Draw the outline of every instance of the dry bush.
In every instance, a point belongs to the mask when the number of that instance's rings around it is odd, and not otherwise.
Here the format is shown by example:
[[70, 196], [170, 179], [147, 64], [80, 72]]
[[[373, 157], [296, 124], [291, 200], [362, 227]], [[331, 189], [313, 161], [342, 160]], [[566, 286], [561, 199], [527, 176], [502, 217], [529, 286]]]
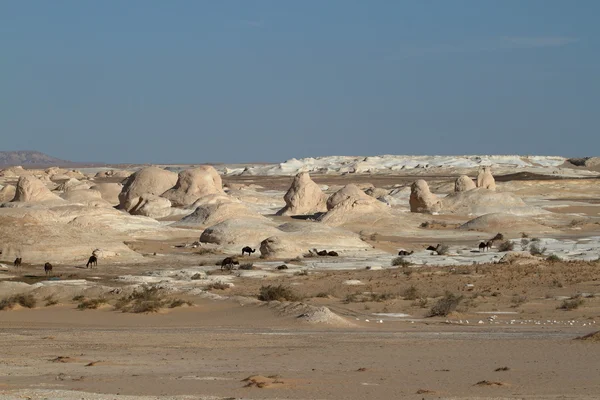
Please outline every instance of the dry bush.
[[513, 297], [511, 299], [511, 306], [512, 308], [516, 308], [527, 302], [528, 298], [525, 296], [513, 295]]
[[446, 316], [457, 308], [464, 296], [458, 296], [450, 292], [446, 292], [444, 296], [433, 305], [429, 312], [428, 317], [441, 316]]
[[565, 300], [562, 303], [559, 307], [556, 307], [559, 309], [568, 311], [576, 309], [583, 304], [584, 304], [584, 300], [580, 297], [576, 297], [571, 299]]
[[34, 308], [37, 302], [34, 296], [30, 294], [18, 294], [20, 295], [15, 295], [4, 299], [0, 301], [0, 310], [11, 309], [17, 304], [23, 307], [28, 308]]
[[175, 308], [180, 307], [184, 305], [192, 306], [194, 304], [190, 301], [179, 299], [174, 299], [170, 302], [169, 307], [170, 308]]
[[[530, 254], [535, 256], [536, 255], [543, 255], [547, 248], [545, 247], [542, 248], [538, 243], [532, 243], [530, 247]], [[535, 241], [535, 239], [532, 239], [532, 241]]]
[[160, 291], [157, 287], [145, 286], [140, 291], [134, 291], [130, 296], [125, 296], [118, 300], [115, 305], [115, 309], [125, 312], [138, 313], [143, 313], [156, 312], [165, 305], [165, 299]]
[[449, 251], [449, 246], [444, 244], [443, 244], [435, 251], [439, 254], [437, 255], [446, 255]]
[[546, 258], [546, 261], [551, 262], [558, 262], [563, 261], [557, 255], [553, 254]]
[[59, 303], [58, 300], [55, 299], [53, 295], [48, 295], [50, 296], [46, 296], [43, 300], [45, 301], [45, 307], [55, 305]]
[[214, 289], [217, 290], [225, 290], [229, 288], [229, 285], [225, 283], [221, 282], [214, 282], [212, 283], [205, 288], [208, 290]]
[[258, 299], [262, 301], [297, 301], [301, 298], [289, 287], [281, 285], [276, 286], [272, 285], [265, 286], [261, 286], [259, 296], [258, 294]]
[[320, 292], [316, 294], [315, 297], [320, 298], [326, 298], [330, 295], [326, 292]]
[[401, 256], [394, 258], [391, 263], [392, 266], [398, 266], [407, 267], [412, 265], [412, 263], [407, 260], [402, 256]]
[[397, 298], [397, 295], [393, 293], [388, 292], [384, 293], [372, 293], [374, 292], [370, 293], [370, 300], [373, 301], [377, 302], [381, 302]]
[[75, 301], [80, 301], [84, 299], [84, 296], [82, 295], [77, 295], [73, 297], [72, 300]]
[[254, 268], [253, 264], [251, 263], [247, 263], [245, 264], [241, 264], [238, 269], [241, 270], [253, 270]]
[[503, 252], [513, 251], [514, 249], [514, 243], [509, 240], [507, 240], [503, 242], [498, 246], [498, 251]]
[[413, 285], [412, 285], [406, 289], [403, 293], [403, 298], [406, 300], [415, 300], [419, 298], [420, 294], [417, 288]]
[[77, 307], [77, 309], [81, 310], [90, 309], [97, 309], [99, 306], [107, 303], [107, 300], [103, 298], [95, 298], [97, 299], [84, 300], [79, 303]]

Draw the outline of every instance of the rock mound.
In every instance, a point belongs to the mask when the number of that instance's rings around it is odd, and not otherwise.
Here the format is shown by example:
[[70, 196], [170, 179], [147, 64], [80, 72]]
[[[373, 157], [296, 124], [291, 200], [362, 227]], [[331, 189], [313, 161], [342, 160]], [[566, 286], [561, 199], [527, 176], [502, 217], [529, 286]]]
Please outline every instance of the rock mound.
[[222, 203], [209, 204], [198, 207], [196, 209], [193, 213], [185, 217], [179, 221], [173, 224], [173, 226], [202, 227], [211, 226], [232, 218], [257, 218], [268, 222], [268, 219], [250, 210], [244, 205], [240, 203], [228, 202], [220, 202]]
[[66, 192], [61, 195], [61, 198], [72, 203], [77, 203], [97, 207], [111, 207], [111, 204], [102, 199], [101, 192], [94, 190], [72, 190]]
[[119, 196], [120, 203], [119, 208], [129, 211], [140, 203], [140, 196], [147, 194], [159, 196], [176, 184], [178, 178], [177, 174], [154, 166], [150, 166], [139, 170], [127, 179]]
[[479, 215], [493, 213], [505, 213], [519, 215], [528, 215], [545, 213], [543, 210], [528, 206], [521, 198], [511, 193], [491, 191], [483, 188], [478, 188], [463, 192], [451, 193], [441, 201], [443, 211], [449, 213], [465, 215]]
[[101, 193], [101, 198], [114, 206], [119, 205], [119, 195], [123, 189], [123, 185], [119, 183], [97, 183], [90, 188], [91, 190], [95, 190]]
[[346, 319], [334, 313], [328, 308], [323, 306], [319, 307], [309, 305], [299, 302], [286, 302], [272, 301], [266, 304], [270, 308], [274, 310], [279, 314], [283, 316], [292, 316], [302, 322], [314, 324], [324, 324], [334, 326], [345, 327], [354, 326], [354, 324]]
[[0, 203], [6, 202], [10, 202], [15, 196], [16, 191], [16, 187], [12, 185], [4, 185], [0, 190]]
[[200, 237], [200, 242], [211, 243], [236, 249], [235, 252], [240, 251], [243, 246], [257, 247], [259, 243], [268, 237], [274, 236], [282, 232], [272, 225], [268, 219], [250, 218], [245, 219], [229, 219], [205, 229]]
[[34, 202], [63, 201], [60, 197], [53, 193], [36, 177], [29, 175], [24, 175], [19, 178], [16, 188], [14, 197], [12, 201], [15, 202]]
[[207, 195], [224, 193], [222, 187], [222, 181], [220, 176], [214, 167], [210, 166], [200, 166], [200, 167], [183, 171], [179, 174], [178, 179], [174, 187], [163, 193], [162, 197], [170, 200], [173, 206], [180, 207], [191, 205], [200, 198]]
[[302, 172], [296, 175], [290, 187], [284, 196], [286, 206], [279, 211], [276, 215], [302, 215], [313, 214], [319, 212], [323, 212], [327, 210], [326, 202], [328, 197], [322, 191], [318, 184], [314, 183], [307, 172]]
[[151, 194], [145, 193], [138, 197], [137, 196], [138, 204], [133, 204], [129, 210], [129, 214], [136, 215], [147, 216], [153, 218], [163, 218], [171, 215], [171, 202], [167, 199]]
[[491, 190], [495, 190], [496, 188], [495, 180], [492, 174], [490, 167], [483, 167], [479, 172], [477, 178], [477, 187]]
[[461, 192], [471, 190], [476, 188], [476, 184], [475, 183], [472, 179], [465, 175], [461, 175], [455, 182], [455, 186], [454, 191], [457, 192]]
[[296, 244], [294, 240], [283, 236], [272, 236], [263, 240], [260, 244], [261, 257], [268, 258], [292, 258], [297, 257], [303, 253], [303, 249]]
[[494, 213], [490, 214], [486, 214], [469, 221], [457, 228], [463, 230], [470, 230], [488, 232], [521, 232], [525, 231], [532, 232], [547, 232], [552, 231], [552, 229], [532, 221], [531, 218], [501, 213]]
[[431, 192], [427, 183], [425, 180], [417, 180], [412, 184], [409, 202], [411, 212], [422, 213], [429, 213], [438, 212], [442, 209], [442, 205], [437, 196], [432, 193]]
[[389, 207], [384, 203], [366, 194], [355, 185], [351, 184], [344, 187], [332, 195], [327, 201], [327, 212], [319, 217], [319, 221], [332, 226], [337, 226], [346, 224], [368, 216], [379, 218], [384, 218], [389, 216]]

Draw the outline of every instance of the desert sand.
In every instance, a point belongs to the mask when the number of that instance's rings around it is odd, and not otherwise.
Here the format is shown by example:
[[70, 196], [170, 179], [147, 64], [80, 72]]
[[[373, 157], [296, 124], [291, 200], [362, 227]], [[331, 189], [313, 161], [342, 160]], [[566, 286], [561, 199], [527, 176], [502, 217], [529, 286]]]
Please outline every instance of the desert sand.
[[[129, 399], [155, 398], [202, 399], [591, 399], [600, 397], [600, 267], [600, 173], [584, 161], [553, 157], [487, 156], [380, 156], [376, 157], [328, 157], [286, 161], [280, 164], [119, 166], [73, 170], [8, 168], [0, 172], [0, 398]], [[97, 258], [98, 266], [85, 267], [91, 255]], [[44, 263], [52, 264], [52, 271], [44, 271]], [[241, 255], [247, 245], [252, 252]]]

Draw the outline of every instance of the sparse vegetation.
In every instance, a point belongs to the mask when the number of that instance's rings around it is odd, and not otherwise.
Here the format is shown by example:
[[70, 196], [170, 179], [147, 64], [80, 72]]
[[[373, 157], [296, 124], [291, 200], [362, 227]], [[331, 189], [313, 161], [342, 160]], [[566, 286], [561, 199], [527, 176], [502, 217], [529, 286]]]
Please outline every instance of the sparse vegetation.
[[400, 256], [395, 258], [394, 258], [391, 263], [392, 266], [398, 266], [407, 267], [413, 264], [407, 260], [402, 256]]
[[254, 268], [253, 264], [251, 263], [245, 263], [247, 264], [242, 264], [239, 266], [239, 270], [253, 270]]
[[546, 261], [551, 262], [559, 262], [562, 260], [557, 255], [553, 254], [546, 258]]
[[439, 248], [435, 251], [439, 254], [437, 255], [446, 255], [449, 251], [449, 246], [444, 244], [443, 244], [439, 246]]
[[527, 300], [528, 300], [526, 296], [518, 295], [513, 295], [513, 296], [511, 299], [511, 307], [516, 308], [527, 302]]
[[55, 299], [53, 295], [49, 295], [51, 296], [47, 296], [44, 298], [45, 304], [46, 307], [58, 304], [58, 300], [56, 299]]
[[194, 304], [190, 301], [179, 299], [174, 299], [170, 302], [169, 307], [170, 308], [175, 308], [180, 307], [185, 305], [190, 306], [191, 306]]
[[522, 238], [520, 242], [522, 251], [526, 251], [529, 245], [530, 241], [528, 239], [524, 238]]
[[259, 296], [258, 294], [258, 299], [262, 301], [298, 301], [299, 297], [292, 289], [286, 286], [280, 285], [268, 285], [266, 286], [261, 286]]
[[205, 288], [208, 290], [225, 290], [229, 288], [229, 285], [225, 283], [218, 281], [219, 282], [214, 282], [210, 284]]
[[130, 296], [125, 296], [118, 300], [114, 308], [123, 312], [142, 313], [156, 312], [165, 305], [165, 300], [159, 288], [150, 286], [144, 286], [141, 290], [135, 291]]
[[315, 297], [320, 298], [326, 298], [330, 295], [326, 292], [320, 292], [316, 294]]
[[[546, 247], [542, 247], [537, 243], [532, 243], [530, 246], [530, 254], [535, 256], [539, 256], [544, 254], [547, 249]], [[532, 241], [535, 241], [533, 238]]]
[[498, 246], [498, 251], [503, 252], [513, 251], [514, 249], [514, 244], [512, 241], [508, 240], [504, 241]]
[[558, 308], [559, 309], [567, 311], [573, 310], [579, 308], [583, 303], [584, 305], [584, 299], [578, 296], [574, 298], [565, 300], [562, 303]]
[[30, 294], [18, 294], [20, 295], [15, 295], [4, 299], [0, 301], [0, 310], [12, 309], [17, 304], [23, 307], [28, 308], [33, 308], [36, 306], [37, 302], [34, 296]]
[[92, 309], [96, 309], [100, 306], [107, 303], [107, 300], [103, 298], [97, 298], [95, 299], [83, 300], [78, 304], [77, 309], [81, 310]]
[[84, 299], [84, 296], [82, 295], [77, 295], [73, 297], [72, 300], [75, 301], [80, 301]]
[[415, 300], [419, 298], [420, 294], [417, 288], [413, 285], [412, 285], [406, 289], [403, 293], [403, 298], [406, 300]]
[[459, 296], [454, 294], [450, 292], [446, 292], [444, 296], [433, 305], [428, 314], [428, 317], [441, 316], [446, 316], [457, 308], [464, 296]]

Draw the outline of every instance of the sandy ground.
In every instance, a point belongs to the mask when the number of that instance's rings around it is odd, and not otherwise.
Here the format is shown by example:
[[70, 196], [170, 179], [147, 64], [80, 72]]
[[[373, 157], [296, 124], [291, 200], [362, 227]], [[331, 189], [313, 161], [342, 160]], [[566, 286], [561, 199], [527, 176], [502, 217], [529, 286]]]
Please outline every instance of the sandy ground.
[[[384, 254], [348, 270], [340, 267], [352, 261], [343, 257], [265, 262], [254, 255], [241, 261], [254, 264], [254, 270], [223, 272], [215, 265], [227, 255], [216, 251], [173, 247], [199, 234], [192, 230], [188, 239], [130, 241], [127, 246], [145, 256], [143, 262], [132, 264], [101, 260], [99, 267], [90, 270], [78, 265], [54, 265], [54, 282], [46, 277], [38, 264], [0, 272], [0, 278], [8, 284], [43, 282], [36, 290], [37, 307], [0, 311], [0, 398], [128, 399], [151, 398], [260, 399], [600, 399], [600, 343], [573, 339], [600, 329], [600, 261], [553, 261], [525, 258], [506, 264], [485, 262], [457, 266], [390, 265], [399, 247], [418, 250], [441, 239], [455, 249], [472, 247], [480, 237], [471, 232], [459, 232], [453, 229], [471, 218], [467, 216], [431, 216], [432, 228], [422, 230], [419, 235], [379, 235], [364, 239]], [[550, 237], [583, 242], [600, 234], [600, 179], [535, 180], [530, 177], [515, 177], [523, 180], [498, 180], [500, 189], [512, 190], [531, 204], [541, 204], [563, 224]], [[208, 274], [203, 280], [179, 282], [165, 280], [165, 297], [190, 301], [192, 305], [145, 314], [122, 313], [114, 308], [129, 284], [168, 276], [167, 272], [193, 270]], [[313, 176], [314, 181], [332, 187], [353, 183], [389, 188], [412, 183], [414, 176]], [[266, 190], [286, 191], [292, 177], [225, 177], [224, 183], [258, 184]], [[256, 297], [265, 285], [288, 287], [300, 303], [259, 302]], [[446, 316], [427, 317], [432, 308], [448, 292], [461, 298], [457, 308]], [[299, 316], [325, 306], [343, 319], [310, 323]], [[454, 177], [437, 174], [427, 179], [438, 193], [448, 192]], [[80, 294], [86, 299], [103, 298], [107, 303], [94, 310], [77, 310]], [[234, 286], [207, 288], [207, 283], [221, 280]], [[0, 294], [0, 300], [19, 291], [11, 286]], [[595, 260], [597, 248], [589, 247], [587, 259]], [[572, 309], [563, 309], [564, 304], [576, 304]], [[501, 256], [496, 248], [488, 256]], [[45, 306], [48, 298], [58, 303]], [[275, 269], [285, 263], [287, 270]]]

